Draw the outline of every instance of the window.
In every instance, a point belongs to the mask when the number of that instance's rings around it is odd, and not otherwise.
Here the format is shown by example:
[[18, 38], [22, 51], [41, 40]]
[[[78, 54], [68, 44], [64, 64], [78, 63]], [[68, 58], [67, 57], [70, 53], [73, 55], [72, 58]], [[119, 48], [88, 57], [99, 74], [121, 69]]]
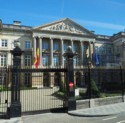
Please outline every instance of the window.
[[25, 59], [24, 57], [25, 61], [24, 59], [24, 65], [26, 66], [30, 66], [31, 64], [31, 55], [25, 55]]
[[120, 46], [117, 46], [116, 48], [116, 52], [119, 53], [120, 53]]
[[49, 49], [49, 45], [47, 41], [43, 41], [42, 46], [43, 51], [44, 50], [48, 50]]
[[6, 66], [7, 59], [6, 55], [0, 55], [0, 66]]
[[47, 56], [43, 56], [42, 60], [43, 66], [48, 66], [49, 65], [48, 60], [49, 62], [49, 57]]
[[53, 45], [53, 50], [56, 51], [59, 49], [59, 43], [58, 42], [54, 42]]
[[101, 47], [101, 54], [105, 54], [106, 50], [105, 52], [105, 47]]
[[73, 47], [73, 51], [76, 52], [78, 51], [78, 45], [74, 44]]
[[5, 85], [6, 83], [6, 75], [3, 71], [3, 73], [0, 73], [0, 85]]
[[8, 41], [4, 39], [2, 39], [2, 43], [1, 46], [3, 47], [7, 47], [8, 45]]
[[31, 85], [31, 74], [29, 73], [25, 73], [24, 75], [25, 81], [25, 85], [26, 87], [30, 87]]
[[74, 65], [77, 66], [78, 64], [78, 57], [76, 55], [73, 59]]
[[14, 39], [13, 46], [16, 47], [16, 45], [17, 41], [15, 40]]
[[53, 62], [54, 66], [59, 66], [59, 56], [54, 56], [53, 58]]
[[64, 42], [64, 51], [66, 51], [66, 50], [69, 45], [67, 41], [65, 44]]
[[112, 48], [110, 47], [107, 48], [107, 53], [110, 54], [112, 54]]
[[30, 41], [25, 41], [25, 48], [27, 49], [31, 47], [30, 44], [31, 46]]

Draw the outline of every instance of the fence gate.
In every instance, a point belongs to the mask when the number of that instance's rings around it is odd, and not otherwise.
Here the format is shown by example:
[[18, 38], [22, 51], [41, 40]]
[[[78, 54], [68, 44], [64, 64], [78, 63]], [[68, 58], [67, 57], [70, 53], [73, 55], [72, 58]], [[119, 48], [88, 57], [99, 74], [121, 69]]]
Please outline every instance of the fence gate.
[[11, 52], [13, 56], [13, 65], [14, 66], [9, 69], [1, 68], [0, 71], [0, 117], [6, 118], [19, 117], [23, 114], [30, 113], [36, 113], [50, 111], [61, 111], [65, 109], [72, 110], [76, 109], [75, 90], [74, 82], [73, 59], [74, 54], [71, 48], [72, 47], [68, 47], [66, 52], [64, 54], [65, 59], [66, 57], [66, 62], [65, 68], [46, 68], [44, 67], [40, 68], [40, 67], [36, 69], [37, 68], [28, 67], [26, 68], [21, 66], [21, 55], [23, 52], [17, 45], [14, 50], [11, 51]]
[[34, 68], [28, 69], [30, 68], [19, 69], [20, 75], [20, 98], [22, 110], [22, 114], [31, 113], [43, 112], [50, 111], [61, 111], [67, 108], [65, 104], [66, 91], [65, 76], [66, 69], [64, 67], [63, 69], [55, 68], [51, 69], [47, 68], [41, 68], [43, 69], [37, 68], [39, 69]]
[[8, 86], [9, 71], [9, 69], [7, 68], [0, 68], [0, 119], [2, 119], [9, 118], [9, 114], [8, 111], [9, 113], [9, 108], [8, 108], [10, 104], [10, 90]]

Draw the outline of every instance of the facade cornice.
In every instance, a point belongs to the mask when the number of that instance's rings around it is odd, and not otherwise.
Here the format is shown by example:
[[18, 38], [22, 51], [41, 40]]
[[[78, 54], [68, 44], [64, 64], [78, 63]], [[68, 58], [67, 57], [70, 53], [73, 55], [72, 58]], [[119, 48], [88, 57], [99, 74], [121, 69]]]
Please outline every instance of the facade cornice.
[[0, 33], [0, 34], [5, 35], [16, 35], [14, 34], [19, 35], [27, 35], [32, 36], [32, 30], [30, 30], [18, 29], [6, 28], [2, 28], [1, 32]]
[[96, 36], [94, 35], [89, 35], [79, 34], [67, 32], [59, 32], [55, 31], [43, 30], [33, 30], [33, 33], [44, 34], [45, 33], [49, 35], [51, 34], [52, 35], [59, 35], [72, 36], [82, 37], [91, 38], [96, 38]]
[[110, 40], [114, 41], [120, 38], [125, 38], [125, 32], [120, 32], [118, 33], [113, 35], [110, 39]]

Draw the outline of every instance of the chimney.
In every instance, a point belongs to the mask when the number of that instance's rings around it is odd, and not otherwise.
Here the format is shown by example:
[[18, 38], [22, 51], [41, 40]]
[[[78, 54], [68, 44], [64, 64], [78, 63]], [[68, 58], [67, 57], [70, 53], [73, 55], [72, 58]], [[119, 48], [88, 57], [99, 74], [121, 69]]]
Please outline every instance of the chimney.
[[13, 25], [19, 25], [17, 26], [21, 25], [21, 21], [18, 21], [14, 20], [13, 23]]

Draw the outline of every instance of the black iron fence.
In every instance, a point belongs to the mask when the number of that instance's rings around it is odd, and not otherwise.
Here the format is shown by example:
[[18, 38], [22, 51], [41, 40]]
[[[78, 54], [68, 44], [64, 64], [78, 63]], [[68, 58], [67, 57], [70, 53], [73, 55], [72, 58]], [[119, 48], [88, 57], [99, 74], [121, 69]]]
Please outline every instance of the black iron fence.
[[79, 99], [84, 99], [99, 98], [115, 96], [124, 96], [125, 86], [125, 68], [123, 67], [118, 67], [106, 68], [99, 67], [95, 68], [91, 68], [83, 69], [81, 70], [84, 71], [83, 82], [84, 80], [85, 85], [81, 87], [78, 87], [80, 91], [79, 92], [79, 97], [76, 98]]
[[[11, 51], [13, 55], [13, 64], [12, 68], [0, 69], [0, 88], [1, 86], [0, 93], [0, 116], [7, 117], [18, 117], [25, 113], [41, 112], [51, 110], [68, 108], [68, 110], [75, 110], [76, 108], [76, 98], [79, 99], [87, 99], [105, 97], [117, 95], [121, 95], [124, 96], [125, 86], [125, 70], [123, 67], [111, 68], [104, 68], [95, 67], [97, 68], [92, 68], [89, 66], [85, 68], [80, 68], [74, 69], [73, 64], [73, 58], [75, 55], [72, 51], [71, 47], [68, 47], [66, 53], [64, 53], [64, 57], [66, 58], [65, 67], [66, 68], [42, 68], [24, 67], [21, 66], [21, 54], [23, 53], [19, 47], [17, 47], [12, 51]], [[78, 94], [74, 93], [77, 88], [79, 89], [79, 93]]]
[[11, 85], [8, 85], [12, 83], [10, 82], [9, 84], [8, 80], [10, 76], [10, 74], [8, 73], [10, 73], [8, 68], [4, 67], [1, 67], [0, 70], [0, 118], [8, 118], [9, 116], [8, 115], [10, 114], [7, 114], [9, 109], [10, 103], [11, 102], [10, 99], [11, 96], [9, 95], [11, 94], [10, 91], [10, 87], [9, 86]]
[[21, 55], [23, 52], [17, 45], [16, 48], [13, 50], [11, 52], [13, 56], [13, 65], [11, 68], [7, 68], [7, 72], [0, 71], [1, 77], [0, 83], [2, 88], [0, 93], [2, 98], [3, 98], [2, 101], [4, 102], [0, 102], [0, 116], [4, 116], [8, 118], [13, 117], [17, 117], [21, 116], [22, 113], [37, 112], [41, 111], [54, 110], [62, 108], [64, 109], [67, 108], [68, 110], [72, 110], [76, 109], [76, 104], [74, 86], [74, 77], [73, 75], [74, 71], [73, 66], [73, 56], [75, 55], [72, 50], [71, 47], [68, 47], [66, 53], [64, 53], [64, 58], [65, 56], [66, 60], [65, 64], [66, 68], [40, 68], [24, 67], [21, 66]]
[[21, 103], [22, 111], [23, 114], [28, 113], [39, 112], [43, 112], [49, 110], [55, 110], [66, 109], [66, 105], [64, 105], [65, 101], [65, 97], [64, 99], [66, 93], [61, 89], [64, 88], [65, 88], [66, 84], [65, 82], [66, 76], [65, 74], [67, 70], [66, 68], [37, 68], [39, 69], [33, 68], [25, 68], [17, 70], [19, 71], [21, 75], [20, 78], [21, 79], [20, 84], [20, 90], [21, 88], [20, 95], [20, 99]]

